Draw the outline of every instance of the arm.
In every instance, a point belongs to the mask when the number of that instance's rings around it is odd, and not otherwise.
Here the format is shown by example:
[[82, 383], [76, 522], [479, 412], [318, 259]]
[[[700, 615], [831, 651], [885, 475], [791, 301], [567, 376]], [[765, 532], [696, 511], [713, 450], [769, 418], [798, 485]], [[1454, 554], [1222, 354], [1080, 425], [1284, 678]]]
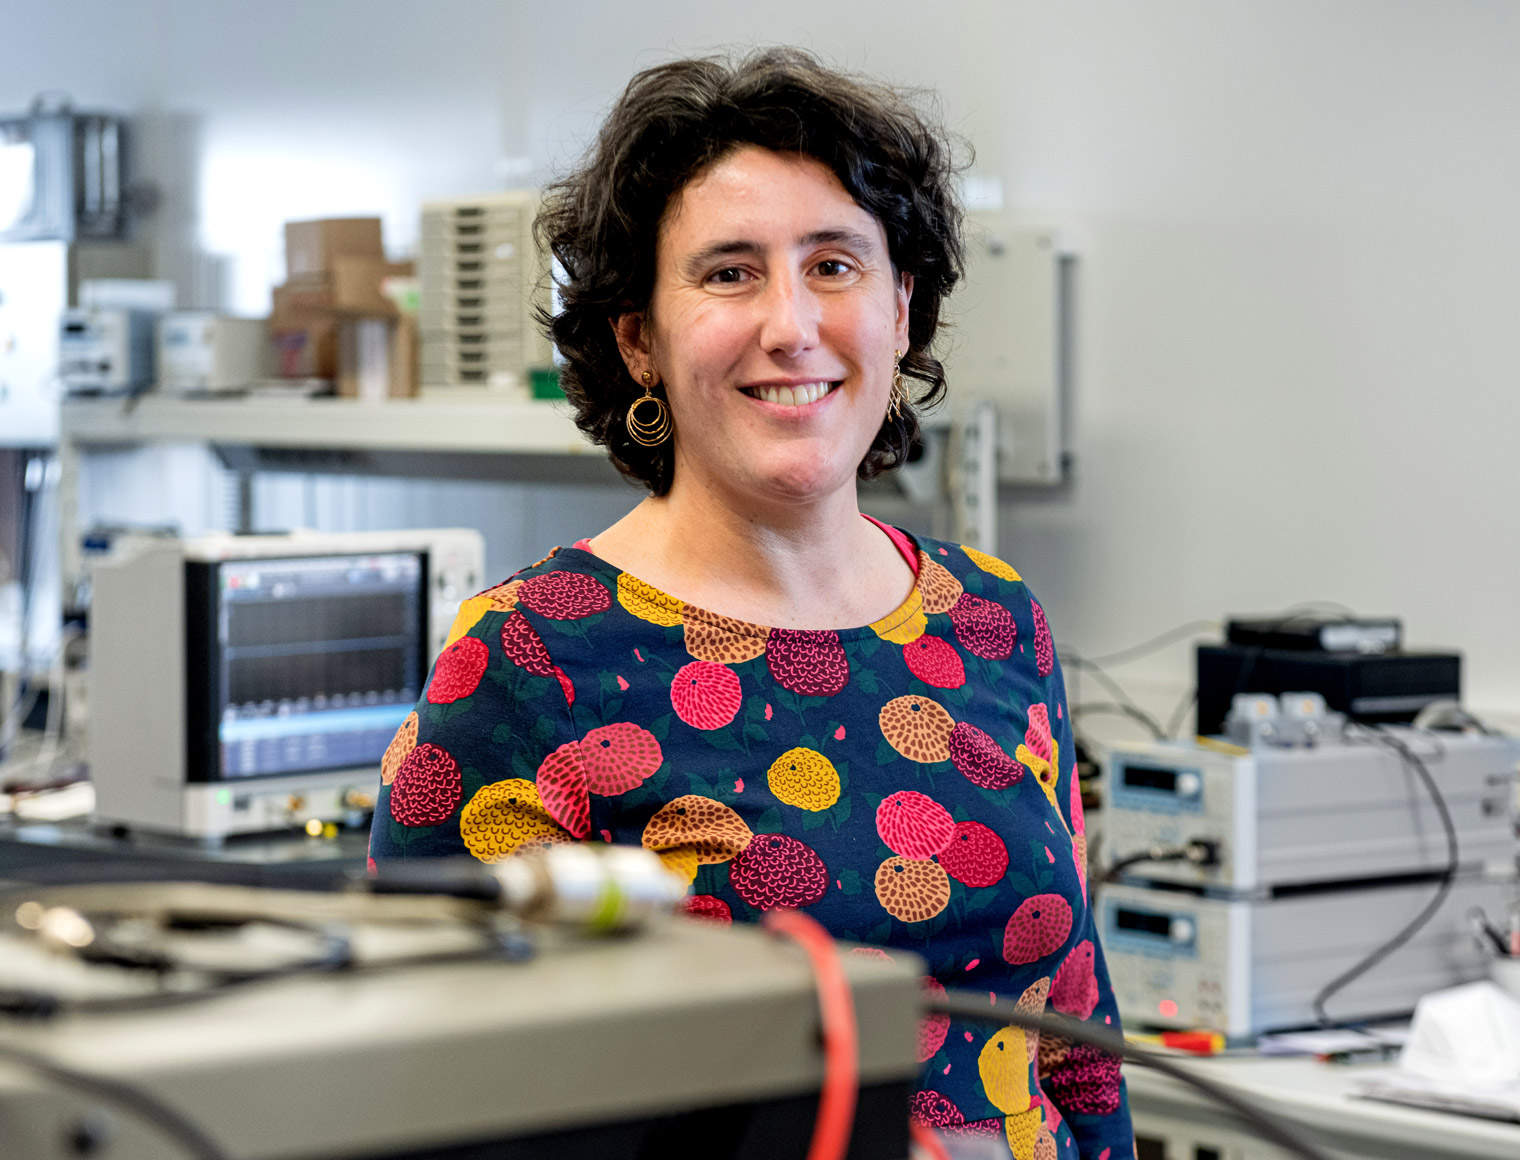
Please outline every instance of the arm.
[[[1047, 1005], [1049, 1011], [1120, 1031], [1120, 1019], [1090, 903], [1085, 861], [1085, 827], [1077, 784], [1074, 743], [1060, 669], [1053, 661], [1049, 678], [1051, 707], [1060, 706], [1052, 725], [1058, 748], [1057, 797], [1073, 837], [1073, 852], [1085, 890], [1075, 945], [1054, 976]], [[1070, 1127], [1082, 1160], [1123, 1160], [1133, 1155], [1133, 1135], [1126, 1092], [1118, 1061], [1088, 1047], [1041, 1039], [1038, 1066], [1041, 1088]]]
[[574, 692], [553, 663], [540, 637], [516, 607], [511, 584], [465, 601], [417, 705], [392, 742], [382, 762], [381, 785], [370, 837], [371, 860], [469, 855], [496, 862], [527, 844], [586, 837], [585, 787], [569, 700]]

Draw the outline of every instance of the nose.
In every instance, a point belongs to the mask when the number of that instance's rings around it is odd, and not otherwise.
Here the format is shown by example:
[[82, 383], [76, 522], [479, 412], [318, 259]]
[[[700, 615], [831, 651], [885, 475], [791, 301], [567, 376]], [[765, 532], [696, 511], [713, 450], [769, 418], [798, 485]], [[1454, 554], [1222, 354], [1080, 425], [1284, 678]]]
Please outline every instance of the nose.
[[821, 305], [800, 274], [788, 273], [773, 277], [760, 299], [761, 317], [760, 344], [767, 352], [789, 358], [798, 356], [817, 344]]

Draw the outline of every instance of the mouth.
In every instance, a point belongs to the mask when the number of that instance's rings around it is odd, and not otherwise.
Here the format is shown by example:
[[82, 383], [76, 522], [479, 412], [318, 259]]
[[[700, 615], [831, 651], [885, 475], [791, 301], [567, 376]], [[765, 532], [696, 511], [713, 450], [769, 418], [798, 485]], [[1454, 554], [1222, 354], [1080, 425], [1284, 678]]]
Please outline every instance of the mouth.
[[801, 407], [820, 401], [840, 385], [839, 381], [816, 381], [789, 385], [774, 385], [768, 384], [741, 388], [743, 393], [760, 401], [779, 405]]

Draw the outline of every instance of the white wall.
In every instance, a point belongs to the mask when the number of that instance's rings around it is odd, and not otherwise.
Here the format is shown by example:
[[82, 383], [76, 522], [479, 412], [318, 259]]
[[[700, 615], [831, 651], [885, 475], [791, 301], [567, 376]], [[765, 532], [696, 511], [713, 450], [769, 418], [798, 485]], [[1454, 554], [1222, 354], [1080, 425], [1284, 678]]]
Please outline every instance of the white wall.
[[[181, 229], [227, 261], [226, 302], [254, 310], [279, 272], [279, 221], [302, 214], [381, 211], [395, 249], [411, 245], [419, 198], [541, 177], [574, 156], [629, 73], [672, 54], [734, 41], [802, 42], [838, 62], [940, 92], [948, 121], [976, 143], [980, 172], [1001, 178], [1010, 208], [1067, 220], [1083, 240], [1077, 461], [1072, 484], [1057, 495], [1008, 495], [1001, 540], [1072, 645], [1103, 652], [1191, 618], [1324, 599], [1405, 617], [1413, 641], [1461, 646], [1476, 706], [1520, 709], [1519, 458], [1520, 383], [1520, 8], [1506, 0], [1028, 0], [1024, 2], [784, 1], [759, 6], [673, 0], [558, 4], [330, 0], [237, 5], [168, 0], [97, 4], [0, 0], [0, 107], [19, 107], [38, 88], [70, 88], [79, 101], [160, 113], [164, 125], [193, 122], [198, 194], [176, 210]], [[626, 492], [575, 497], [574, 527], [522, 514], [493, 540], [512, 559], [542, 532], [560, 540], [627, 505]], [[1133, 668], [1158, 701], [1187, 684], [1186, 651], [1177, 647]], [[550, 488], [490, 491], [514, 509], [573, 497]]]

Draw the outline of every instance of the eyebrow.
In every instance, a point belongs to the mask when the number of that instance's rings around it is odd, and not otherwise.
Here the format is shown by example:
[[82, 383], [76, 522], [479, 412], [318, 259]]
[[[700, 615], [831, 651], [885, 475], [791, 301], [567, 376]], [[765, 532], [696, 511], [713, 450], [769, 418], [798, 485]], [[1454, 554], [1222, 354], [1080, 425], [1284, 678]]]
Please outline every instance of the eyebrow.
[[[713, 261], [727, 257], [756, 254], [764, 248], [759, 243], [741, 238], [713, 243], [694, 252], [683, 261], [682, 267], [689, 276], [696, 276]], [[800, 238], [799, 245], [804, 248], [833, 244], [860, 253], [867, 253], [873, 249], [873, 242], [867, 235], [848, 229], [837, 228], [815, 231]]]

